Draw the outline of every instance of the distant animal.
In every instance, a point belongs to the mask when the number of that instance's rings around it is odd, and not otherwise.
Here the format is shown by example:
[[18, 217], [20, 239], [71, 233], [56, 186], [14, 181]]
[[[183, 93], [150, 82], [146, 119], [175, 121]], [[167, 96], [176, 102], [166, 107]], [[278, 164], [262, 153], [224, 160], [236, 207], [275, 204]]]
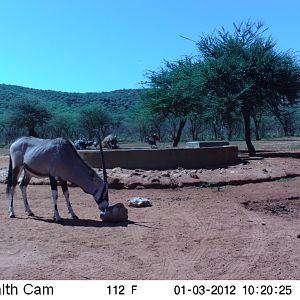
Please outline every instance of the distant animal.
[[106, 183], [98, 176], [94, 170], [87, 165], [79, 155], [71, 142], [68, 140], [60, 138], [49, 140], [45, 140], [32, 137], [21, 137], [14, 142], [10, 148], [10, 158], [7, 182], [7, 193], [9, 200], [9, 208], [8, 212], [10, 219], [15, 217], [13, 205], [15, 187], [22, 172], [20, 187], [24, 203], [25, 211], [30, 217], [34, 215], [28, 204], [26, 189], [32, 177], [49, 177], [51, 186], [54, 214], [53, 218], [58, 223], [61, 219], [57, 206], [58, 193], [57, 188], [57, 181], [59, 181], [65, 198], [68, 210], [72, 218], [77, 218], [70, 203], [67, 181], [77, 185], [85, 192], [92, 195], [96, 203], [101, 211], [105, 211], [108, 206], [108, 188]]
[[118, 143], [117, 137], [114, 135], [111, 134], [107, 136], [103, 139], [102, 143], [102, 147], [105, 148], [115, 149], [119, 148]]
[[95, 139], [93, 142], [93, 146], [96, 148], [98, 144], [98, 141]]
[[146, 139], [147, 143], [152, 147], [150, 148], [153, 148], [157, 147], [157, 143], [156, 142], [160, 140], [158, 135], [155, 133], [150, 136], [152, 137], [148, 137], [147, 135]]
[[[97, 145], [97, 142], [91, 140], [87, 140], [87, 139], [80, 137], [82, 138], [78, 138], [80, 139], [74, 141], [74, 145], [77, 150], [86, 150], [88, 147], [95, 146]], [[95, 144], [96, 142], [96, 145]]]
[[83, 139], [79, 139], [74, 141], [74, 145], [77, 150], [85, 150], [87, 146], [86, 141]]

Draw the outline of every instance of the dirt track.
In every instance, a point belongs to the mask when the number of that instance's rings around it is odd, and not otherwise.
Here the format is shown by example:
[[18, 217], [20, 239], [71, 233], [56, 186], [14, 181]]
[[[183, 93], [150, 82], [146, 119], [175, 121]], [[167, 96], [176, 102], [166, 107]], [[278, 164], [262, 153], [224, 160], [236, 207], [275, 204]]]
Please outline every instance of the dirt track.
[[[50, 188], [46, 185], [31, 185], [28, 189], [30, 205], [37, 217], [27, 217], [23, 211], [23, 204], [18, 190], [15, 205], [16, 219], [9, 219], [7, 215], [7, 204], [4, 184], [0, 184], [0, 274], [0, 279], [300, 279], [299, 267], [300, 261], [300, 224], [300, 177], [279, 180], [279, 181], [212, 188], [202, 188], [192, 187], [169, 189], [110, 190], [110, 203], [125, 202], [128, 197], [143, 196], [152, 200], [154, 207], [144, 208], [129, 208], [129, 224], [104, 225], [99, 219], [99, 212], [91, 196], [85, 194], [78, 188], [70, 188], [71, 199], [75, 211], [82, 220], [77, 221], [65, 219], [62, 224], [53, 223]], [[284, 159], [285, 168], [300, 168], [300, 161], [296, 159]], [[62, 217], [68, 218], [67, 211], [63, 197], [59, 197], [59, 208]], [[7, 158], [0, 158], [0, 167], [6, 166]], [[210, 171], [212, 175], [220, 170]], [[247, 166], [253, 168], [255, 164]]]

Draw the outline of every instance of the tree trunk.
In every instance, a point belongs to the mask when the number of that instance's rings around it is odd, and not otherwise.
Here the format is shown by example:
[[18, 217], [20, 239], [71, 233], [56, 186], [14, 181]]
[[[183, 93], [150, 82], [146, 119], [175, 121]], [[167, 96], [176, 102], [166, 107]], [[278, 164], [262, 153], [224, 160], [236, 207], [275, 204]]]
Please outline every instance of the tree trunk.
[[256, 118], [253, 118], [255, 127], [255, 134], [256, 140], [260, 140], [261, 138], [260, 137], [259, 130], [260, 130], [258, 122]]
[[284, 132], [284, 136], [287, 137], [289, 135], [288, 132], [288, 126], [285, 124], [283, 127]]
[[186, 119], [182, 119], [184, 120], [180, 120], [179, 123], [179, 127], [177, 131], [177, 133], [173, 141], [173, 147], [177, 147], [181, 137], [182, 131], [186, 123]]
[[215, 123], [216, 122], [212, 122], [213, 131], [214, 135], [214, 139], [217, 140], [218, 138], [218, 132], [217, 127]]
[[251, 141], [251, 136], [250, 119], [250, 113], [247, 111], [243, 113], [244, 120], [245, 134], [245, 140], [247, 145], [249, 156], [256, 156], [256, 152], [254, 147]]
[[39, 137], [33, 126], [29, 126], [28, 128], [28, 132], [29, 136], [35, 137], [38, 138]]
[[232, 127], [232, 123], [231, 122], [227, 124], [228, 130], [228, 134], [227, 139], [228, 137], [228, 141], [231, 141], [232, 137], [232, 131], [233, 133]]
[[190, 119], [190, 131], [192, 138], [193, 141], [197, 141], [198, 139], [199, 129], [196, 122], [198, 121], [196, 121], [191, 118]]
[[261, 140], [260, 133], [259, 135], [260, 127], [260, 120], [255, 116], [252, 117], [254, 122], [255, 128], [255, 134], [256, 140]]

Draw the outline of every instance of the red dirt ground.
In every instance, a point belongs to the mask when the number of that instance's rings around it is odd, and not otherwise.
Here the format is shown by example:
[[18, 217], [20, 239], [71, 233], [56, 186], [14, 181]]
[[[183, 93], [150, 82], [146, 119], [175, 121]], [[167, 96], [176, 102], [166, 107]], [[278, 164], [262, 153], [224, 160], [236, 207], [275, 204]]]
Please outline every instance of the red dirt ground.
[[[292, 177], [270, 182], [250, 183], [252, 178], [255, 182], [273, 180], [286, 177], [300, 175], [300, 159], [290, 158], [273, 158], [254, 161], [225, 169], [188, 171], [184, 170], [169, 171], [169, 175], [180, 183], [192, 179], [198, 180], [198, 186], [167, 189], [144, 189], [142, 184], [152, 181], [154, 174], [160, 180], [165, 177], [162, 173], [150, 174], [140, 171], [120, 171], [129, 175], [123, 176], [122, 182], [138, 181], [138, 189], [109, 190], [111, 204], [119, 202], [126, 203], [126, 199], [136, 196], [146, 197], [152, 201], [153, 207], [137, 208], [128, 207], [130, 223], [105, 224], [100, 221], [98, 209], [91, 196], [87, 195], [78, 188], [70, 188], [71, 201], [80, 220], [69, 220], [63, 197], [60, 194], [59, 207], [61, 216], [65, 218], [61, 224], [57, 224], [52, 221], [52, 203], [49, 185], [30, 185], [28, 189], [29, 204], [37, 217], [27, 217], [24, 212], [20, 190], [17, 191], [15, 206], [16, 219], [9, 219], [7, 215], [7, 203], [4, 184], [0, 184], [0, 279], [300, 279], [300, 177]], [[229, 184], [232, 179], [237, 185], [203, 188], [203, 183], [212, 183], [221, 182]], [[2, 180], [7, 170], [7, 157], [0, 157], [0, 176]], [[113, 170], [113, 176], [121, 178], [118, 170]], [[190, 176], [196, 172], [197, 177]]]

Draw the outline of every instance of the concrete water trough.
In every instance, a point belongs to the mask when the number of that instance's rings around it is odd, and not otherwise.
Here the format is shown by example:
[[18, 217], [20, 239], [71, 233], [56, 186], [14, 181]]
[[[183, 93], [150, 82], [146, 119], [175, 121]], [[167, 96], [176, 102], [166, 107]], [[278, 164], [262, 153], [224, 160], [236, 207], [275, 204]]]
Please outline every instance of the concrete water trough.
[[[236, 164], [239, 162], [238, 155], [238, 147], [234, 146], [225, 146], [221, 147], [183, 148], [155, 149], [126, 149], [104, 150], [104, 154], [106, 166], [109, 169], [117, 167], [128, 169], [161, 170], [174, 169], [181, 167], [186, 169], [215, 168]], [[78, 152], [82, 158], [93, 168], [102, 168], [101, 156], [99, 150], [82, 150]]]

